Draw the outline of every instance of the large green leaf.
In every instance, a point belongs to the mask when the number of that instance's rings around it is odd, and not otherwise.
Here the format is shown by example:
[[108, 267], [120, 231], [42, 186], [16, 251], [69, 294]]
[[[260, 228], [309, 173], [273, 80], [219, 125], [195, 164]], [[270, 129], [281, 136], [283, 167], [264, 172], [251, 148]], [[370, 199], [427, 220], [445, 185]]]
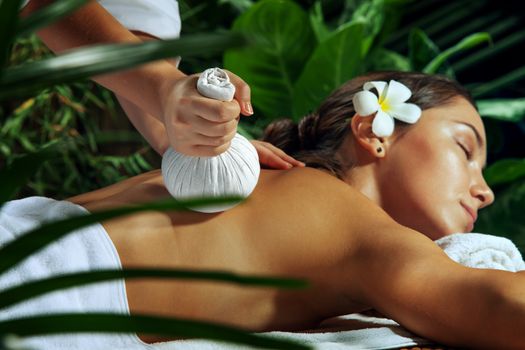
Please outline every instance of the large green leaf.
[[383, 71], [388, 70], [405, 71], [409, 71], [413, 69], [408, 58], [402, 55], [390, 50], [382, 48], [377, 49], [372, 51], [367, 57], [367, 63], [366, 61], [367, 70], [372, 71]]
[[240, 275], [225, 271], [217, 271], [209, 270], [205, 271], [197, 270], [171, 269], [136, 269], [114, 270], [101, 270], [86, 272], [71, 273], [58, 276], [31, 281], [24, 284], [6, 289], [0, 291], [0, 309], [10, 306], [23, 301], [54, 291], [61, 289], [104, 281], [124, 278], [128, 279], [145, 278], [175, 279], [198, 280], [212, 280], [231, 283], [248, 286], [259, 286], [285, 288], [302, 288], [307, 286], [306, 281], [292, 279], [288, 279], [266, 276], [258, 276]]
[[0, 76], [1, 74], [1, 70], [5, 65], [7, 61], [10, 51], [11, 46], [14, 39], [17, 25], [19, 20], [18, 15], [19, 9], [22, 3], [22, 0], [0, 0]]
[[14, 320], [0, 321], [0, 334], [15, 334], [21, 336], [29, 336], [64, 333], [92, 333], [96, 332], [111, 333], [119, 333], [123, 332], [153, 334], [168, 337], [176, 337], [199, 338], [217, 340], [249, 345], [261, 348], [292, 349], [310, 349], [310, 347], [290, 340], [280, 339], [273, 337], [253, 334], [237, 329], [207, 322], [164, 317], [158, 317], [146, 315], [120, 315], [105, 313], [97, 313], [77, 314], [65, 314], [47, 315], [26, 317]]
[[243, 199], [239, 197], [224, 197], [222, 198], [207, 198], [182, 201], [177, 201], [174, 199], [161, 200], [156, 202], [134, 205], [106, 210], [68, 218], [53, 222], [47, 223], [28, 232], [15, 240], [8, 243], [0, 249], [0, 274], [4, 272], [13, 266], [54, 241], [70, 233], [74, 230], [99, 222], [133, 213], [151, 210], [153, 211], [186, 210], [191, 207], [199, 207], [205, 205], [209, 205], [225, 203], [236, 203]]
[[440, 54], [440, 51], [436, 44], [428, 37], [424, 31], [418, 28], [415, 28], [410, 31], [409, 38], [409, 58], [412, 69], [416, 71], [420, 71], [435, 57]]
[[254, 106], [266, 116], [291, 116], [292, 110], [293, 86], [309, 56], [316, 44], [316, 39], [312, 30], [308, 16], [298, 5], [288, 0], [263, 0], [255, 4], [246, 12], [236, 19], [233, 26], [233, 31], [245, 34], [253, 45], [244, 49], [228, 50], [224, 56], [224, 64], [226, 68], [235, 72], [250, 85]]
[[327, 27], [325, 23], [324, 18], [322, 11], [322, 5], [321, 1], [317, 0], [311, 8], [309, 15], [311, 25], [312, 29], [316, 36], [317, 42], [321, 42], [325, 40], [331, 33]]
[[345, 82], [355, 76], [361, 71], [363, 63], [362, 51], [355, 48], [360, 48], [363, 42], [363, 33], [364, 25], [362, 21], [353, 21], [342, 27], [329, 38], [318, 45], [314, 52], [308, 61], [294, 88], [293, 111], [293, 116], [296, 121], [302, 116], [310, 111], [315, 110], [322, 101], [333, 91]]
[[515, 181], [519, 179], [525, 178], [525, 159], [514, 159], [508, 158], [497, 161], [493, 164], [484, 171], [484, 176], [487, 182], [491, 186], [506, 184]]
[[152, 41], [136, 44], [119, 44], [101, 45], [77, 49], [59, 56], [35, 62], [26, 63], [16, 67], [8, 68], [0, 80], [0, 99], [19, 95], [32, 93], [42, 88], [55, 84], [69, 82], [121, 69], [130, 68], [151, 61], [180, 55], [191, 56], [221, 51], [226, 48], [239, 46], [244, 43], [243, 37], [237, 34], [227, 33], [225, 34], [210, 34], [188, 35], [183, 38], [161, 41]]
[[516, 99], [497, 99], [477, 100], [476, 102], [479, 112], [482, 117], [486, 117], [495, 119], [500, 120], [512, 122], [519, 122], [525, 118], [525, 98], [518, 98]]
[[357, 21], [363, 23], [363, 35], [361, 47], [361, 52], [364, 57], [367, 54], [373, 43], [377, 35], [382, 29], [385, 18], [385, 0], [370, 0], [368, 1], [363, 1], [356, 9], [352, 15], [352, 22]]
[[461, 40], [460, 42], [444, 51], [427, 64], [423, 69], [423, 72], [430, 74], [436, 73], [443, 64], [452, 56], [462, 51], [469, 49], [478, 45], [484, 42], [491, 42], [491, 37], [489, 33], [481, 32], [472, 34]]
[[16, 30], [16, 34], [17, 36], [28, 34], [35, 31], [40, 28], [54, 22], [60, 18], [68, 14], [73, 12], [87, 3], [90, 0], [69, 0], [67, 1], [57, 1], [39, 10], [27, 17], [20, 20]]

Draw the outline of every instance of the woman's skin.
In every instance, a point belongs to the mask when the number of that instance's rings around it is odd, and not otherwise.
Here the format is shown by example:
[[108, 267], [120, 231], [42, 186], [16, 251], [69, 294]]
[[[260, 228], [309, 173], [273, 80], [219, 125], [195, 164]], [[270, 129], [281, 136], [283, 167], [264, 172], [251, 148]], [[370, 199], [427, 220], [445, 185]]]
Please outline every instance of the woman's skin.
[[[226, 270], [242, 274], [256, 274], [304, 278], [311, 282], [310, 288], [303, 290], [280, 290], [272, 288], [250, 288], [215, 282], [148, 280], [125, 281], [131, 313], [148, 313], [213, 321], [257, 331], [280, 330], [302, 330], [315, 327], [323, 319], [373, 308], [419, 335], [453, 346], [505, 348], [525, 348], [525, 335], [512, 330], [525, 328], [525, 278], [522, 274], [503, 271], [467, 268], [452, 261], [431, 239], [470, 228], [472, 220], [462, 204], [477, 210], [493, 202], [493, 195], [480, 175], [485, 156], [485, 135], [479, 114], [465, 100], [458, 98], [448, 105], [426, 110], [415, 125], [386, 138], [379, 139], [371, 133], [371, 117], [354, 117], [349, 125], [353, 135], [345, 140], [340, 150], [343, 155], [355, 157], [359, 162], [342, 181], [322, 171], [309, 168], [296, 168], [289, 170], [262, 170], [256, 189], [245, 202], [225, 212], [212, 214], [192, 212], [148, 212], [103, 222], [125, 268], [135, 266]], [[168, 197], [159, 171], [152, 171], [103, 189], [68, 199], [91, 211]], [[483, 141], [479, 147], [473, 132], [461, 122], [471, 123]], [[143, 341], [152, 342], [161, 339], [142, 335]], [[472, 155], [467, 158], [462, 147], [466, 147]]]

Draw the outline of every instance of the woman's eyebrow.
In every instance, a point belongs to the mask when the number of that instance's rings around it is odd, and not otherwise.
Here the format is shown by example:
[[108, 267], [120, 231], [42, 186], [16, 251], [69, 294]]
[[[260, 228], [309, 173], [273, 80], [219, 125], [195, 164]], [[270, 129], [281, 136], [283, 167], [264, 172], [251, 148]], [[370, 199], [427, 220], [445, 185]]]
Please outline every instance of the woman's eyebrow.
[[475, 134], [478, 145], [481, 148], [483, 148], [484, 144], [484, 142], [480, 134], [476, 128], [471, 124], [470, 123], [458, 120], [453, 120], [453, 122], [454, 122], [465, 125], [471, 128]]
[[[474, 133], [476, 137], [477, 143], [479, 148], [482, 149], [484, 148], [484, 142], [480, 134], [476, 128], [471, 124], [470, 123], [458, 120], [453, 120], [453, 122], [465, 125], [471, 128]], [[485, 162], [482, 167], [482, 169], [485, 169], [486, 167], [486, 162]]]

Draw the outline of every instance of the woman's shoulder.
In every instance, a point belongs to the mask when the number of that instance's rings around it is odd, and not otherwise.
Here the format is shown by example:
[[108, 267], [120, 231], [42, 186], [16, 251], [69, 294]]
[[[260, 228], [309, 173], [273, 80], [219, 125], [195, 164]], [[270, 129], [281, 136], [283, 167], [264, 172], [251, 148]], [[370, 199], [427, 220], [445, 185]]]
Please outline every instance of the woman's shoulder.
[[[363, 228], [367, 223], [391, 220], [384, 211], [357, 190], [341, 180], [320, 170], [309, 168], [296, 168], [288, 171], [273, 171], [261, 173], [261, 178], [256, 189], [248, 199], [244, 207], [248, 225], [252, 231], [251, 239], [256, 240], [259, 246], [272, 243], [273, 253], [279, 256], [288, 256], [292, 259], [289, 263], [293, 265], [318, 264], [319, 260], [341, 259], [349, 254], [352, 247], [356, 247]], [[293, 254], [289, 251], [293, 246]]]
[[334, 210], [338, 208], [346, 210], [354, 206], [372, 206], [382, 210], [368, 198], [350, 185], [325, 171], [318, 169], [307, 167], [303, 168], [295, 168], [285, 171], [267, 171], [263, 170], [257, 187], [254, 193], [254, 197], [263, 196], [266, 201], [270, 196], [275, 204], [282, 203], [287, 206], [293, 203], [307, 205], [316, 210]]

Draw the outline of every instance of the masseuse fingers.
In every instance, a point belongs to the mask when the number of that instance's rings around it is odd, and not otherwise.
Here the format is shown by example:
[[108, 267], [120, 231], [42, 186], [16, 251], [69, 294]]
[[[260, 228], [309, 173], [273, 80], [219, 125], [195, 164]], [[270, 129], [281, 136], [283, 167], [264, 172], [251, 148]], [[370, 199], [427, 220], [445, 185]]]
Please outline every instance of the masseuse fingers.
[[211, 137], [197, 133], [193, 133], [191, 138], [191, 142], [193, 145], [206, 146], [219, 147], [225, 144], [230, 142], [234, 137], [237, 131], [235, 130], [226, 135], [217, 137]]
[[240, 108], [238, 102], [234, 100], [230, 101], [220, 101], [200, 96], [192, 96], [192, 102], [189, 109], [195, 114], [200, 116], [203, 118], [213, 122], [225, 122], [230, 121], [238, 117], [240, 113]]
[[241, 113], [246, 116], [253, 115], [253, 109], [251, 105], [251, 91], [249, 85], [241, 78], [235, 74], [227, 70], [223, 70], [227, 73], [231, 83], [235, 86], [235, 92], [234, 97], [238, 102], [241, 107]]
[[263, 146], [269, 149], [275, 154], [285, 161], [293, 165], [293, 166], [297, 166], [304, 167], [306, 163], [299, 161], [287, 154], [281, 149], [277, 147], [270, 143], [266, 142], [258, 141], [263, 144]]
[[286, 170], [294, 166], [304, 167], [306, 165], [301, 162], [296, 160], [277, 147], [269, 143], [261, 141], [255, 140], [250, 140], [256, 149], [258, 154], [260, 163], [269, 167], [273, 168]]
[[229, 134], [233, 133], [237, 130], [238, 120], [237, 118], [227, 122], [212, 122], [199, 116], [194, 116], [188, 123], [192, 125], [191, 126], [192, 131], [198, 134], [210, 137], [223, 137]]

